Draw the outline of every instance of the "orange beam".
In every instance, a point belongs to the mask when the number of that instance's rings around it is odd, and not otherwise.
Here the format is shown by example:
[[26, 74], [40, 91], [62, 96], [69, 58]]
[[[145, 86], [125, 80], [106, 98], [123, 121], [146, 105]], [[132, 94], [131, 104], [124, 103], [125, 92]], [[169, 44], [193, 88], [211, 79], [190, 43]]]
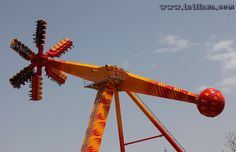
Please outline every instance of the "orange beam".
[[[45, 63], [46, 68], [53, 68], [76, 76], [96, 83], [93, 84], [100, 84], [106, 82], [110, 82], [105, 84], [114, 88], [119, 91], [133, 92], [138, 93], [160, 97], [175, 100], [191, 103], [197, 104], [198, 110], [204, 115], [208, 117], [214, 117], [218, 115], [223, 111], [225, 102], [223, 96], [220, 91], [213, 88], [209, 88], [200, 93], [200, 95], [178, 88], [159, 82], [143, 77], [130, 73], [116, 66], [107, 65], [105, 66], [99, 66], [87, 64], [83, 64], [75, 62], [70, 62], [50, 59], [44, 58], [40, 59], [40, 63], [44, 65]], [[98, 87], [94, 89], [99, 89]]]
[[90, 116], [90, 119], [82, 145], [81, 152], [99, 152], [101, 141], [102, 143], [102, 137], [104, 132], [111, 103], [113, 94], [113, 91], [107, 88], [105, 88], [103, 89], [98, 91], [94, 104], [92, 112]]
[[77, 62], [66, 61], [60, 60], [49, 59], [45, 60], [46, 63], [46, 67], [51, 67], [56, 69], [81, 78], [84, 79], [91, 81], [95, 81], [94, 82], [98, 79], [102, 79], [102, 75], [101, 72], [99, 73], [96, 71], [101, 71], [99, 70], [104, 68], [102, 66], [98, 66], [89, 64], [84, 64]]
[[176, 141], [165, 128], [162, 124], [152, 113], [142, 102], [135, 94], [136, 93], [131, 92], [127, 92], [127, 93], [140, 109], [149, 119], [153, 124], [161, 133], [169, 142], [177, 152], [184, 152], [183, 148], [179, 145]]
[[165, 84], [146, 78], [127, 72], [126, 71], [125, 82], [120, 85], [117, 89], [120, 90], [125, 91], [138, 93], [166, 98], [170, 99], [183, 101], [192, 103], [196, 103], [197, 101], [198, 95], [188, 91], [171, 86]]
[[125, 152], [124, 138], [123, 131], [122, 121], [121, 110], [120, 105], [119, 94], [116, 90], [114, 94], [115, 95], [115, 99], [116, 113], [117, 118], [118, 130], [119, 137], [120, 143], [120, 150], [121, 152]]
[[[170, 99], [183, 101], [192, 103], [196, 103], [197, 101], [198, 95], [188, 91], [171, 86], [167, 85], [163, 83], [139, 76], [125, 71], [125, 77], [124, 81], [117, 86], [117, 90], [122, 91], [126, 91], [139, 93], [144, 94], [166, 98]], [[74, 62], [63, 61], [61, 60], [47, 59], [46, 61], [45, 59], [46, 65], [46, 67], [52, 67], [64, 72], [68, 73], [73, 75], [93, 82], [97, 82], [108, 79], [110, 74], [115, 71], [113, 71], [105, 66], [99, 66]], [[124, 71], [120, 71], [121, 74]]]

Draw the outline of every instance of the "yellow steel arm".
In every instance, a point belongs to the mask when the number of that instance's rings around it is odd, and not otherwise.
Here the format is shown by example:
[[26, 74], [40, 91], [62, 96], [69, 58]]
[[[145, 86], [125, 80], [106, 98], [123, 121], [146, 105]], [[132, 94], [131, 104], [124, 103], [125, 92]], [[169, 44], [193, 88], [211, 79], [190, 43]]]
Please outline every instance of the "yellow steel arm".
[[104, 80], [113, 79], [119, 78], [123, 80], [124, 76], [125, 73], [123, 69], [119, 68], [116, 66], [107, 65], [103, 66], [99, 66], [88, 64], [83, 64], [78, 62], [74, 62], [59, 60], [50, 59], [46, 59], [41, 62], [45, 62], [45, 66], [47, 67], [56, 69], [81, 78], [86, 80], [91, 81], [96, 83], [104, 81]]
[[224, 108], [224, 98], [220, 91], [213, 88], [206, 89], [200, 93], [200, 95], [181, 89], [171, 86], [146, 78], [130, 73], [116, 66], [107, 65], [105, 66], [99, 66], [87, 64], [83, 64], [75, 62], [71, 62], [55, 60], [51, 59], [46, 59], [42, 62], [45, 62], [46, 67], [54, 68], [59, 70], [82, 78], [90, 81], [95, 82], [88, 87], [100, 90], [99, 89], [106, 87], [114, 88], [115, 90], [120, 91], [133, 92], [138, 93], [160, 97], [165, 98], [187, 102], [197, 104], [198, 109], [204, 116], [214, 117], [221, 113]]
[[126, 72], [125, 81], [125, 83], [122, 83], [118, 88], [118, 90], [126, 91], [131, 92], [139, 93], [144, 94], [161, 97], [171, 99], [184, 101], [194, 103], [196, 103], [198, 96], [198, 95], [191, 92], [174, 87], [158, 82], [153, 80], [136, 75], [128, 72]]
[[[133, 92], [150, 95], [166, 98], [171, 99], [183, 101], [194, 103], [196, 103], [198, 96], [198, 95], [191, 92], [174, 87], [165, 84], [146, 78], [130, 73], [119, 68], [115, 66], [99, 66], [87, 64], [84, 64], [76, 62], [70, 62], [66, 61], [49, 59], [49, 60], [45, 61], [47, 62], [46, 66], [49, 66], [55, 68], [59, 70], [76, 76], [93, 82], [99, 82], [113, 78], [124, 78], [122, 82], [121, 82], [116, 86], [117, 90], [122, 91], [128, 91]], [[125, 75], [123, 76], [120, 75]]]
[[46, 67], [52, 67], [59, 70], [78, 77], [91, 81], [95, 81], [97, 78], [94, 77], [95, 74], [94, 73], [101, 70], [103, 68], [102, 66], [98, 66], [89, 64], [84, 64], [77, 62], [65, 61], [61, 60], [47, 59], [46, 61], [45, 59], [46, 65]]

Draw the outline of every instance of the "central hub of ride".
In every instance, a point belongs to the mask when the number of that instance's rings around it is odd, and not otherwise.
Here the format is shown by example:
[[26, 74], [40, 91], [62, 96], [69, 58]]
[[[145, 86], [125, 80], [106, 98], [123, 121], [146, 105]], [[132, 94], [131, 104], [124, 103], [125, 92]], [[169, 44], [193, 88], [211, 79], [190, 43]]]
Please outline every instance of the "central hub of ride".
[[117, 88], [125, 79], [125, 74], [126, 74], [124, 69], [120, 68], [116, 65], [112, 65], [106, 64], [105, 66], [100, 69], [97, 69], [92, 71], [94, 75], [94, 80], [93, 82], [84, 80], [84, 87], [89, 88], [90, 88], [98, 90], [102, 88], [108, 87], [111, 88]]

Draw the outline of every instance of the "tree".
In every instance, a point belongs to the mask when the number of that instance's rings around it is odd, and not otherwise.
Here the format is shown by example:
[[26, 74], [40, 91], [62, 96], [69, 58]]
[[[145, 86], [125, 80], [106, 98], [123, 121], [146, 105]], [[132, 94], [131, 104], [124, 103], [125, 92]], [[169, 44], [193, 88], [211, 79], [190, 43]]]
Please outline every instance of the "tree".
[[226, 138], [226, 141], [225, 146], [233, 152], [236, 152], [236, 134], [230, 131], [229, 132], [225, 134]]
[[167, 150], [165, 146], [164, 148], [164, 152], [167, 152]]

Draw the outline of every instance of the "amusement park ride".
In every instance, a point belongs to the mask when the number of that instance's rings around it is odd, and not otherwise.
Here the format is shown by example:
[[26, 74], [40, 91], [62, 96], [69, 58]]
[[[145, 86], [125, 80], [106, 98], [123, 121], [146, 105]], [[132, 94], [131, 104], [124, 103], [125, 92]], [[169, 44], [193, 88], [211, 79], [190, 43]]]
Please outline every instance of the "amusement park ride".
[[[36, 23], [36, 31], [34, 35], [34, 42], [38, 50], [37, 54], [35, 53], [29, 48], [18, 40], [14, 38], [11, 42], [11, 48], [22, 57], [26, 60], [31, 61], [30, 65], [26, 67], [10, 79], [10, 82], [14, 88], [19, 88], [27, 82], [30, 82], [30, 100], [37, 101], [42, 99], [42, 68], [45, 67], [45, 74], [60, 85], [65, 83], [67, 77], [65, 73], [74, 75], [90, 82], [86, 87], [98, 90], [96, 98], [93, 107], [89, 122], [82, 145], [81, 152], [98, 152], [100, 147], [110, 108], [113, 94], [115, 98], [116, 113], [120, 145], [120, 151], [125, 152], [125, 146], [143, 141], [149, 140], [154, 138], [163, 137], [170, 143], [177, 152], [183, 152], [184, 150], [180, 145], [162, 124], [136, 94], [137, 93], [149, 95], [196, 104], [201, 114], [208, 117], [214, 117], [220, 114], [224, 108], [224, 98], [220, 91], [213, 88], [209, 88], [202, 91], [199, 95], [191, 92], [174, 87], [146, 78], [136, 75], [122, 69], [117, 66], [107, 65], [103, 66], [99, 66], [59, 60], [54, 59], [55, 57], [59, 57], [73, 46], [72, 41], [67, 38], [65, 38], [59, 42], [44, 54], [43, 52], [45, 43], [47, 22], [43, 20], [38, 20]], [[161, 135], [155, 136], [126, 143], [124, 141], [119, 93], [121, 91], [126, 92], [140, 109], [160, 132]]]

